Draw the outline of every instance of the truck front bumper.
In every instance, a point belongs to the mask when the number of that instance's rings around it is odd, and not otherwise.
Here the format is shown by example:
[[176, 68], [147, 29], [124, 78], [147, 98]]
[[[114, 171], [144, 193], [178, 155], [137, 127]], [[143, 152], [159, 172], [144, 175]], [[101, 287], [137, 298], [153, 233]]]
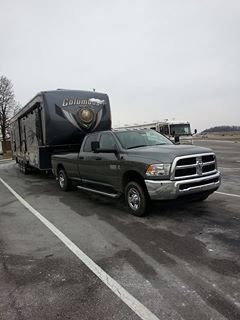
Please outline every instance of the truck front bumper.
[[221, 183], [221, 175], [219, 171], [217, 173], [207, 176], [192, 179], [180, 180], [176, 181], [164, 180], [145, 180], [146, 185], [149, 195], [152, 200], [164, 200], [175, 199], [182, 196], [192, 194], [200, 194], [204, 192], [209, 192], [209, 193], [213, 192], [218, 189]]

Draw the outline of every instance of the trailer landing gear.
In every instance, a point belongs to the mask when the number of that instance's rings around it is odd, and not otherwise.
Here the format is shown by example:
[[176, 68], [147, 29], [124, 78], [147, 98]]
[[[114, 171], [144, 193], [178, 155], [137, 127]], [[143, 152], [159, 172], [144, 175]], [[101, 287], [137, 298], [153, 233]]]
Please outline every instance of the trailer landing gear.
[[23, 163], [25, 162], [20, 162], [20, 160], [18, 163], [20, 171], [21, 172], [24, 174], [27, 174], [28, 172], [28, 168], [27, 164]]

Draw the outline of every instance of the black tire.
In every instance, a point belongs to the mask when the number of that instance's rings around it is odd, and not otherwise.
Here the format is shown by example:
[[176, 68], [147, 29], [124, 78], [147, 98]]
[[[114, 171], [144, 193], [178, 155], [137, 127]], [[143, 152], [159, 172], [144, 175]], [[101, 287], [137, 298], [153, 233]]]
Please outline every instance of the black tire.
[[137, 182], [133, 181], [127, 184], [125, 188], [125, 199], [128, 210], [131, 214], [140, 217], [146, 215], [147, 211], [148, 203], [148, 197], [146, 192], [143, 186]]
[[62, 170], [59, 170], [58, 175], [58, 185], [59, 183], [60, 190], [65, 191], [67, 191], [71, 189], [71, 181], [68, 177], [64, 169], [60, 169]]

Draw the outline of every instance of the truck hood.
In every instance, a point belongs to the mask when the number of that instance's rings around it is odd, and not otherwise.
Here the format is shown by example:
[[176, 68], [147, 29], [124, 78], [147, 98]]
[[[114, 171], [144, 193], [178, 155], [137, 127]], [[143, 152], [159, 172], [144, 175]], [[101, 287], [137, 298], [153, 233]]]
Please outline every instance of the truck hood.
[[193, 155], [197, 154], [213, 152], [211, 149], [203, 147], [194, 146], [190, 145], [191, 146], [181, 145], [158, 145], [154, 146], [150, 146], [142, 147], [131, 149], [127, 151], [129, 157], [130, 156], [137, 157], [152, 161], [154, 161], [160, 163], [172, 163], [172, 162], [176, 157], [180, 156]]

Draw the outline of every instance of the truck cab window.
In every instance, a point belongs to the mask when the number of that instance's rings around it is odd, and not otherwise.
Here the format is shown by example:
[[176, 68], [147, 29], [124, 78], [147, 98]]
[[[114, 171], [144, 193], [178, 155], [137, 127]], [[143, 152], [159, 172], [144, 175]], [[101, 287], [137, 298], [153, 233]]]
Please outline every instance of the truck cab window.
[[110, 133], [105, 133], [101, 135], [100, 142], [100, 148], [105, 149], [114, 149], [116, 144], [113, 137]]
[[97, 139], [98, 135], [96, 134], [92, 134], [90, 135], [86, 138], [86, 140], [83, 148], [83, 152], [92, 152], [91, 143], [91, 142], [96, 141], [97, 141]]
[[159, 132], [162, 134], [164, 134], [163, 129], [163, 127], [161, 125], [159, 128]]
[[169, 130], [168, 125], [165, 125], [163, 128], [163, 134], [168, 135], [169, 134]]

